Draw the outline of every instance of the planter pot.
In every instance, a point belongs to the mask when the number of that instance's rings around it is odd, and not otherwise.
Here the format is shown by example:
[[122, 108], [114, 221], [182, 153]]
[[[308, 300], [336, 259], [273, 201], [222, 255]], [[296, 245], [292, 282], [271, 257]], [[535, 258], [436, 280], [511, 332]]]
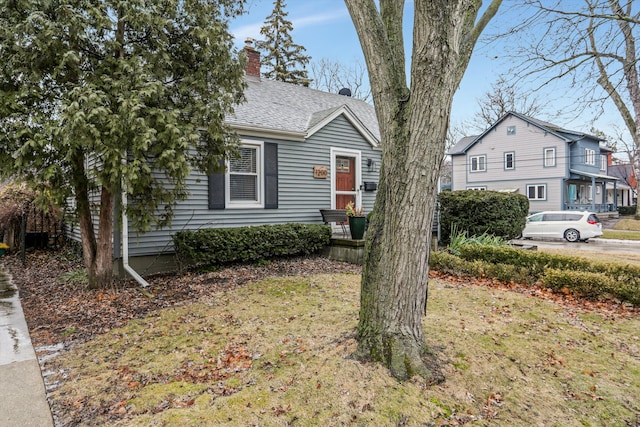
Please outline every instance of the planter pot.
[[5, 254], [7, 250], [2, 248], [0, 248], [0, 257], [4, 255]]
[[351, 236], [353, 240], [359, 240], [363, 239], [365, 228], [366, 221], [366, 217], [349, 217], [349, 225]]

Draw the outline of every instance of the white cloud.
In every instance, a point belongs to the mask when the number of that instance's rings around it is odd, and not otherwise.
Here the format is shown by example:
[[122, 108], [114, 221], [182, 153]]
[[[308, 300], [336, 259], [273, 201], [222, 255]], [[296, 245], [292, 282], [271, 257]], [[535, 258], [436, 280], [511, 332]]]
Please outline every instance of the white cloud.
[[316, 14], [298, 18], [292, 19], [294, 29], [306, 27], [306, 26], [321, 25], [334, 21], [340, 20], [344, 18], [349, 16], [346, 9], [339, 10], [322, 14]]

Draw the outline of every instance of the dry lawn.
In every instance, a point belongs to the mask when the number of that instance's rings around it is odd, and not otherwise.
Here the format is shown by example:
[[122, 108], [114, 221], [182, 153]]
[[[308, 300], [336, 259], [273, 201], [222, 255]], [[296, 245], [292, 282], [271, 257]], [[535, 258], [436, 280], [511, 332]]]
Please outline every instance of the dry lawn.
[[62, 425], [191, 426], [406, 426], [449, 425], [544, 426], [637, 426], [640, 420], [640, 319], [636, 317], [594, 313], [515, 292], [432, 280], [424, 325], [429, 344], [439, 351], [447, 378], [445, 384], [428, 388], [418, 378], [401, 384], [389, 376], [387, 370], [375, 364], [363, 364], [348, 358], [355, 348], [354, 331], [357, 323], [360, 275], [349, 274], [270, 279], [225, 292], [197, 303], [162, 310], [75, 347], [52, 361], [49, 368], [65, 378], [49, 397]]
[[636, 231], [640, 231], [640, 220], [638, 220], [631, 218], [623, 218], [615, 224], [614, 229], [617, 230]]
[[552, 253], [559, 255], [569, 256], [588, 259], [594, 262], [612, 262], [620, 264], [627, 264], [640, 266], [640, 252], [615, 252], [607, 250], [598, 250], [592, 249], [575, 251], [568, 254], [567, 249], [539, 247], [537, 250]]

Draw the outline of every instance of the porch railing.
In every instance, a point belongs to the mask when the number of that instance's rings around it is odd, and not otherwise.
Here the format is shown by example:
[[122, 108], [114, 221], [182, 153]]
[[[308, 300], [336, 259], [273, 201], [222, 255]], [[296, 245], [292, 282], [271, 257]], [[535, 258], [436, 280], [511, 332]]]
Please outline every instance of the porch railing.
[[610, 203], [600, 204], [596, 203], [594, 208], [594, 205], [590, 203], [566, 203], [565, 206], [565, 210], [591, 211], [595, 210], [596, 213], [611, 212], [618, 210], [614, 203]]

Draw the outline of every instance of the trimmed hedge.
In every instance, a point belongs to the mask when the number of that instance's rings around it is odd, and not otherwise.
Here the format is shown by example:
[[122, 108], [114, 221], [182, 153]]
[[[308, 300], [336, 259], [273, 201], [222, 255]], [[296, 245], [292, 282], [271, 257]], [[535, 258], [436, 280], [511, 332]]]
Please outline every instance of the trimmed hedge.
[[434, 269], [456, 274], [466, 274], [478, 277], [491, 277], [501, 280], [532, 284], [539, 281], [544, 286], [554, 289], [568, 288], [591, 298], [606, 295], [640, 306], [640, 266], [592, 262], [586, 259], [534, 251], [527, 251], [506, 246], [498, 247], [472, 244], [460, 246], [460, 257], [444, 252], [431, 252], [430, 264]]
[[618, 211], [620, 215], [635, 215], [636, 213], [637, 206], [633, 205], [634, 206], [620, 206], [618, 207]]
[[471, 276], [483, 278], [490, 277], [507, 282], [512, 281], [518, 283], [524, 283], [531, 284], [535, 283], [537, 279], [528, 273], [530, 272], [525, 268], [507, 264], [493, 264], [480, 260], [470, 261], [444, 251], [432, 251], [430, 254], [430, 267], [436, 270], [454, 275], [463, 274]]
[[460, 191], [443, 191], [438, 196], [440, 207], [441, 240], [445, 243], [449, 242], [452, 228], [455, 224], [456, 229], [461, 232], [466, 231], [468, 236], [479, 236], [485, 233], [508, 239], [519, 237], [526, 223], [529, 207], [529, 202], [527, 197], [521, 194], [516, 194], [491, 191], [464, 190]]
[[318, 252], [330, 243], [331, 233], [331, 227], [326, 225], [289, 223], [291, 224], [267, 225], [233, 228], [216, 228], [196, 230], [187, 230], [178, 232], [173, 235], [173, 241], [178, 260], [182, 263], [194, 264], [198, 266], [211, 266], [235, 262], [251, 262], [287, 256], [306, 255]]
[[615, 291], [615, 283], [610, 277], [603, 273], [584, 272], [553, 269], [547, 269], [541, 279], [541, 283], [546, 287], [556, 290], [560, 290], [566, 288], [571, 289], [580, 293], [585, 297], [594, 298], [610, 293], [611, 289]]

